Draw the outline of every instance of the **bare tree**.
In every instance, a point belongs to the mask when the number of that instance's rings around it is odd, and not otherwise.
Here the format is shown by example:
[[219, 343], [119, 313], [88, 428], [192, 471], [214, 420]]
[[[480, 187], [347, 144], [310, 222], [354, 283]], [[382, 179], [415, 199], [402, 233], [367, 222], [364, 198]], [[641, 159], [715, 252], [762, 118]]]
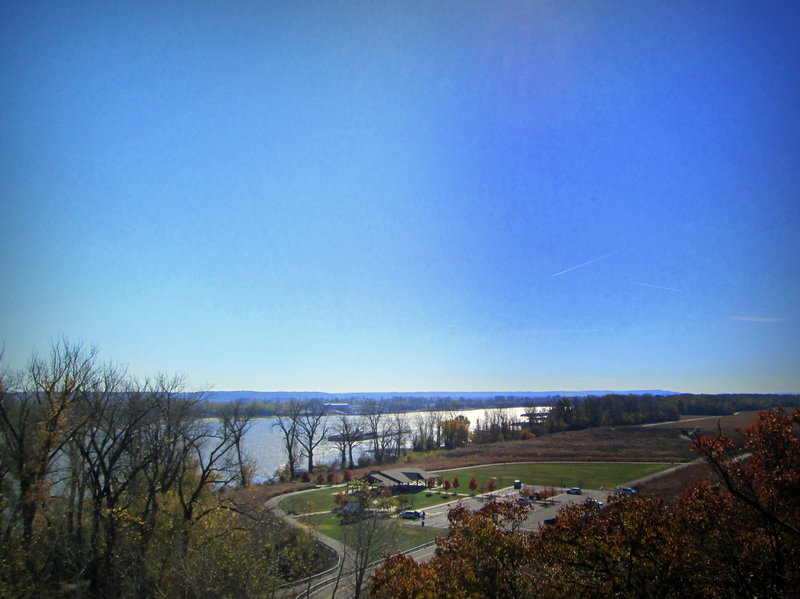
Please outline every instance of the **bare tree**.
[[235, 467], [237, 474], [237, 484], [241, 487], [247, 487], [250, 483], [255, 470], [255, 463], [252, 457], [245, 453], [243, 447], [243, 438], [253, 425], [254, 408], [238, 400], [225, 406], [221, 415], [223, 426], [233, 445], [234, 453]]
[[230, 457], [234, 449], [233, 441], [230, 430], [226, 428], [223, 422], [212, 423], [199, 421], [195, 421], [191, 427], [186, 430], [186, 436], [183, 442], [188, 450], [188, 459], [183, 462], [185, 473], [177, 479], [176, 489], [183, 519], [183, 550], [185, 554], [188, 549], [190, 536], [189, 527], [212, 511], [216, 508], [202, 506], [200, 499], [215, 486], [224, 486], [230, 484], [235, 477], [230, 475], [231, 465]]
[[[396, 549], [397, 530], [397, 522], [381, 517], [382, 512], [390, 505], [391, 499], [383, 497], [373, 500], [370, 487], [363, 485], [354, 494], [359, 503], [358, 511], [352, 523], [342, 525], [342, 539], [345, 549], [340, 570], [332, 596], [334, 596], [341, 582], [349, 591], [349, 597], [357, 599], [361, 596], [370, 565], [382, 554]], [[345, 564], [349, 571], [349, 576], [342, 576]]]
[[277, 414], [272, 426], [280, 431], [282, 436], [282, 440], [287, 456], [287, 463], [289, 470], [289, 476], [292, 480], [295, 476], [296, 464], [298, 457], [298, 449], [299, 423], [303, 407], [302, 402], [293, 400], [281, 406], [280, 410]]
[[438, 448], [439, 444], [439, 427], [441, 419], [436, 412], [424, 412], [414, 416], [413, 422], [414, 428], [412, 432], [412, 448], [416, 451], [429, 451]]
[[303, 409], [298, 420], [298, 433], [297, 440], [303, 450], [304, 454], [307, 458], [308, 470], [309, 474], [313, 469], [313, 460], [314, 452], [319, 445], [324, 441], [328, 433], [329, 429], [326, 416], [327, 411], [323, 402], [313, 400], [304, 403]]
[[385, 411], [383, 404], [373, 399], [370, 399], [363, 402], [361, 407], [364, 415], [368, 433], [372, 440], [373, 450], [373, 455], [376, 463], [381, 463], [383, 460], [383, 448], [381, 442], [381, 437], [384, 432], [383, 430]]
[[[196, 563], [199, 555], [215, 556], [233, 549], [240, 558], [250, 550], [237, 542], [254, 514], [233, 502], [229, 493], [214, 494], [214, 489], [248, 480], [251, 475], [241, 442], [251, 423], [251, 413], [234, 404], [217, 420], [203, 419], [196, 409], [203, 395], [186, 392], [182, 378], [161, 376], [141, 384], [128, 376], [124, 369], [98, 363], [95, 349], [59, 340], [45, 357], [34, 355], [24, 370], [9, 372], [0, 361], [0, 592], [4, 596], [53, 596], [68, 593], [95, 597], [183, 595], [182, 583], [170, 573], [182, 564]], [[237, 528], [194, 526], [210, 513], [236, 514], [236, 518], [221, 518]], [[264, 566], [254, 564], [246, 585], [266, 583]], [[253, 547], [263, 545], [263, 536], [252, 535]], [[211, 576], [224, 580], [227, 574], [219, 570]], [[222, 536], [235, 541], [219, 545]], [[270, 526], [262, 517], [259, 525]]]
[[160, 374], [152, 381], [141, 385], [153, 407], [147, 423], [143, 428], [142, 447], [148, 448], [149, 459], [143, 470], [138, 484], [130, 489], [141, 499], [139, 536], [142, 548], [136, 557], [139, 562], [136, 566], [143, 570], [144, 555], [154, 538], [161, 512], [161, 504], [177, 485], [179, 479], [188, 473], [187, 463], [191, 458], [192, 445], [191, 441], [196, 424], [195, 409], [201, 395], [186, 393], [183, 377]]
[[123, 372], [109, 365], [99, 373], [89, 393], [85, 394], [77, 407], [78, 413], [86, 418], [82, 427], [74, 432], [72, 438], [81, 458], [86, 485], [91, 503], [90, 515], [89, 554], [86, 566], [91, 591], [94, 595], [113, 596], [118, 591], [117, 580], [122, 565], [114, 564], [120, 525], [119, 512], [128, 508], [123, 499], [133, 499], [127, 490], [137, 482], [150, 459], [150, 447], [143, 446], [144, 428], [153, 405], [142, 391], [126, 381]]
[[345, 414], [340, 414], [334, 426], [335, 435], [330, 437], [340, 453], [341, 458], [340, 463], [342, 469], [354, 467], [353, 452], [354, 447], [362, 437], [362, 432], [352, 419]]
[[395, 458], [399, 458], [406, 446], [407, 437], [410, 432], [407, 417], [402, 413], [397, 412], [391, 415], [391, 435], [393, 446], [393, 454]]
[[[5, 479], [11, 492], [9, 509], [13, 515], [9, 522], [21, 522], [23, 538], [30, 542], [33, 522], [40, 506], [44, 505], [53, 481], [52, 470], [54, 461], [73, 433], [82, 424], [74, 417], [72, 406], [79, 396], [84, 393], [95, 371], [96, 349], [60, 340], [52, 345], [48, 358], [34, 355], [25, 371], [16, 377], [14, 392], [5, 391], [0, 399], [0, 441], [4, 458]], [[4, 386], [11, 379], [6, 373]]]

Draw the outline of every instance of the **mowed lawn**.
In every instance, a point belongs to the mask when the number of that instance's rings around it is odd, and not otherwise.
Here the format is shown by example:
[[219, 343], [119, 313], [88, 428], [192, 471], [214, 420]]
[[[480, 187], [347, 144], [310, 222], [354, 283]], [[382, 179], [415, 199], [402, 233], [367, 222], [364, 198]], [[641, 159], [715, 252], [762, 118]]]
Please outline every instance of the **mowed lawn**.
[[[330, 511], [336, 507], [334, 500], [335, 495], [345, 490], [344, 486], [326, 487], [304, 492], [289, 496], [279, 502], [279, 507], [286, 512], [292, 511], [297, 514], [309, 514]], [[414, 493], [408, 493], [396, 496], [406, 498], [408, 508], [415, 509], [424, 509], [442, 503], [456, 499], [451, 492], [443, 496], [438, 492], [433, 492], [429, 498], [427, 490]], [[468, 491], [465, 484], [459, 491], [463, 494]]]
[[[377, 549], [375, 558], [379, 557], [379, 553], [386, 552], [390, 553], [405, 550], [425, 544], [446, 533], [446, 529], [438, 529], [403, 523], [396, 519], [392, 518], [385, 520], [380, 520], [380, 526], [386, 526], [386, 534], [380, 535], [383, 541]], [[308, 525], [329, 537], [344, 543], [346, 539], [348, 527], [355, 525], [340, 525], [338, 515], [329, 513], [298, 517], [298, 521]]]
[[332, 487], [325, 487], [290, 495], [278, 503], [279, 507], [286, 512], [293, 512], [299, 514], [306, 514], [333, 510], [336, 506], [334, 499], [335, 495], [345, 491], [345, 486], [341, 485]]
[[[514, 480], [519, 480], [525, 485], [551, 486], [556, 488], [576, 486], [591, 489], [614, 488], [627, 482], [670, 468], [670, 464], [660, 463], [556, 462], [548, 463], [511, 463], [499, 465], [477, 466], [433, 473], [451, 481], [457, 477], [459, 481], [459, 487], [456, 491], [460, 494], [471, 494], [468, 485], [471, 478], [475, 477], [479, 488], [486, 485], [490, 478], [496, 478], [499, 488], [513, 485]], [[335, 508], [334, 495], [344, 491], [344, 485], [317, 489], [288, 496], [279, 503], [281, 509], [299, 514], [306, 514], [329, 511]], [[456, 499], [452, 494], [441, 495], [438, 491], [428, 496], [427, 490], [415, 493], [404, 494], [412, 509], [423, 509]]]
[[444, 479], [452, 480], [457, 476], [460, 484], [458, 491], [462, 493], [470, 493], [468, 485], [471, 478], [475, 477], [479, 488], [486, 485], [490, 478], [496, 478], [498, 488], [511, 486], [516, 479], [527, 485], [548, 486], [556, 488], [580, 487], [590, 489], [605, 489], [614, 488], [630, 481], [670, 468], [672, 464], [660, 463], [615, 463], [593, 462], [553, 462], [551, 463], [513, 463], [462, 468], [454, 470], [433, 472]]

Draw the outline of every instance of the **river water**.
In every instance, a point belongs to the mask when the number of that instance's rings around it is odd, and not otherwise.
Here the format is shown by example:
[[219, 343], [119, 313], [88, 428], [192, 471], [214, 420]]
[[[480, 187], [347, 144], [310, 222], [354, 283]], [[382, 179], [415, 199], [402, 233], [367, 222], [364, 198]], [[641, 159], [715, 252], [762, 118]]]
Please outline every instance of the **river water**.
[[[287, 460], [280, 431], [274, 428], [275, 418], [258, 418], [253, 421], [253, 425], [245, 437], [245, 451], [257, 462], [257, 480], [270, 479], [274, 473], [285, 465]], [[315, 450], [314, 459], [316, 465], [330, 464], [338, 459], [339, 453], [332, 443], [325, 441]], [[454, 411], [445, 411], [446, 415], [465, 415], [469, 420], [473, 431], [478, 420], [485, 420], [487, 411], [491, 411], [491, 408]], [[521, 415], [528, 412], [530, 408], [521, 407], [503, 408], [516, 420], [522, 420]], [[369, 441], [357, 444], [358, 455], [363, 455], [367, 453]], [[408, 412], [404, 414], [409, 422], [413, 422], [414, 417], [425, 414], [423, 412]], [[305, 459], [300, 459], [298, 466], [305, 467]], [[355, 419], [361, 418], [355, 415]], [[548, 408], [537, 408], [540, 410]]]

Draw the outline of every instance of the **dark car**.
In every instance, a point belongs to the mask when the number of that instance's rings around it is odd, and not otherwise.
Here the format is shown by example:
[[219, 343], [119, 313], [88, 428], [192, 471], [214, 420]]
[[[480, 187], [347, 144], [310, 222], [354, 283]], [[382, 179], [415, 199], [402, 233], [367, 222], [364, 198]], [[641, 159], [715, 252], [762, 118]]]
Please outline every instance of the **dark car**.
[[533, 505], [534, 503], [531, 499], [524, 497], [518, 497], [517, 500], [519, 502], [526, 505]]
[[551, 525], [555, 523], [556, 522], [556, 518], [552, 517], [554, 518], [549, 518], [542, 520], [543, 524], [547, 525]]
[[617, 487], [616, 490], [618, 493], [632, 495], [637, 493], [636, 489], [629, 487]]
[[403, 519], [407, 519], [416, 520], [422, 517], [422, 512], [414, 510], [407, 510], [400, 513], [399, 517]]

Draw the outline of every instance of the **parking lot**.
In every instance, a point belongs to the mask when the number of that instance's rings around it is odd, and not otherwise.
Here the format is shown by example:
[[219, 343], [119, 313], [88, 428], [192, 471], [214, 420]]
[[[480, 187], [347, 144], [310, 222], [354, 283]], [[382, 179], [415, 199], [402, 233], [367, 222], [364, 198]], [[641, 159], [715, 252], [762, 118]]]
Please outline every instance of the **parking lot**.
[[[447, 516], [450, 509], [459, 503], [471, 510], [479, 510], [488, 501], [495, 499], [516, 501], [520, 496], [519, 491], [510, 486], [488, 495], [479, 495], [472, 497], [461, 497], [451, 502], [432, 507], [425, 510], [425, 517], [418, 520], [402, 520], [407, 526], [425, 526], [437, 528], [450, 528]], [[531, 510], [528, 517], [521, 527], [521, 530], [538, 531], [545, 520], [555, 517], [560, 509], [566, 505], [583, 502], [590, 498], [605, 503], [612, 491], [582, 489], [582, 493], [578, 495], [562, 492], [546, 500], [534, 501], [530, 506]], [[541, 492], [543, 489], [535, 488], [532, 490]]]

